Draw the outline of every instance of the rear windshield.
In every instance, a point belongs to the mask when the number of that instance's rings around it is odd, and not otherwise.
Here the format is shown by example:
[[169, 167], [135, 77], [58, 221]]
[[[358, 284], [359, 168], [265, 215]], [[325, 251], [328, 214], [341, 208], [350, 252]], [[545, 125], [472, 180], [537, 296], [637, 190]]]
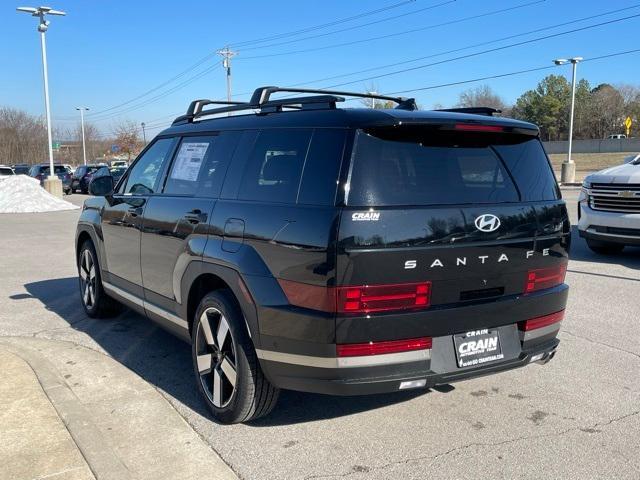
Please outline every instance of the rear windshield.
[[[57, 174], [64, 174], [68, 173], [68, 172], [64, 166], [54, 165], [54, 173]], [[50, 170], [50, 166], [45, 166], [47, 167], [42, 167], [41, 173], [48, 175]]]
[[556, 182], [539, 140], [525, 135], [476, 133], [440, 134], [436, 132], [392, 132], [388, 129], [384, 131], [369, 132], [359, 131], [355, 142], [349, 181], [348, 204], [353, 206], [438, 205], [494, 203], [530, 201], [555, 200], [557, 196]]

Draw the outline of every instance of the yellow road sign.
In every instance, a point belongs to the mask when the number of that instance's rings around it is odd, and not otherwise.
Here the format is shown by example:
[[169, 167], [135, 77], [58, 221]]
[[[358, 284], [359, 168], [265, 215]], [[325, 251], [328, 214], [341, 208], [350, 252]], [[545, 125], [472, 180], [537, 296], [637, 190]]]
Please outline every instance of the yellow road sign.
[[624, 124], [626, 131], [626, 135], [629, 136], [630, 134], [630, 130], [632, 123], [633, 123], [631, 118], [629, 116], [625, 118]]

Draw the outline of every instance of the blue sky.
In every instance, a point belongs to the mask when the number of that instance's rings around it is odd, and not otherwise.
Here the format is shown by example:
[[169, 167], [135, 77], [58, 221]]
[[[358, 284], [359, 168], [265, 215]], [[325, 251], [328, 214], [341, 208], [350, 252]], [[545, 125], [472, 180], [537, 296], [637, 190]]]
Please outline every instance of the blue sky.
[[[373, 79], [366, 78], [449, 59], [540, 37], [640, 14], [640, 1], [550, 0], [450, 0], [300, 1], [155, 1], [153, 11], [148, 2], [134, 1], [56, 0], [49, 6], [67, 11], [67, 17], [53, 17], [47, 34], [52, 112], [56, 126], [69, 127], [77, 123], [76, 105], [88, 105], [92, 110], [87, 118], [107, 134], [122, 118], [149, 124], [152, 136], [170, 121], [171, 114], [182, 113], [193, 98], [223, 98], [226, 94], [224, 72], [215, 51], [228, 43], [240, 53], [233, 60], [233, 93], [248, 93], [258, 86], [304, 84], [315, 88], [350, 82], [338, 88], [361, 91], [374, 86], [379, 92], [391, 92], [483, 77], [550, 65], [553, 58], [572, 56], [589, 58], [639, 48], [640, 17], [505, 49]], [[42, 75], [36, 19], [14, 12], [19, 3], [4, 0], [0, 9], [0, 66], [0, 105], [21, 108], [37, 115], [43, 112]], [[459, 92], [486, 82], [509, 103], [549, 73], [571, 74], [568, 66], [475, 83], [415, 92], [415, 96], [423, 107], [455, 105]], [[640, 53], [579, 64], [579, 76], [594, 85], [604, 82], [640, 84]], [[432, 58], [323, 81], [316, 80], [428, 56]], [[142, 95], [202, 60], [201, 64], [174, 81], [137, 100], [118, 106]], [[622, 9], [626, 10], [550, 29], [545, 27]], [[260, 43], [250, 41], [301, 30], [309, 31]], [[440, 54], [484, 42], [494, 42], [448, 54]], [[498, 42], [492, 41], [540, 29], [544, 30]], [[383, 10], [351, 20], [345, 19], [378, 9]], [[478, 18], [437, 26], [473, 16]], [[333, 21], [333, 26], [314, 28]]]

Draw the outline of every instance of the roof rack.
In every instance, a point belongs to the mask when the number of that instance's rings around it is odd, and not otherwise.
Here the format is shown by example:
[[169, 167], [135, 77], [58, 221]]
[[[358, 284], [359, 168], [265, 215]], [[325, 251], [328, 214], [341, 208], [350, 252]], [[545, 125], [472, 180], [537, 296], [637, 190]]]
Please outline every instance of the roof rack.
[[502, 113], [502, 110], [489, 107], [460, 107], [462, 108], [438, 109], [434, 111], [451, 112], [463, 113], [474, 114], [479, 115], [492, 116], [496, 113]]
[[[221, 101], [204, 99], [194, 100], [189, 106], [185, 115], [179, 116], [174, 120], [172, 125], [191, 123], [199, 117], [245, 110], [258, 110], [263, 113], [279, 112], [286, 108], [293, 109], [336, 109], [336, 103], [345, 101], [345, 96], [363, 98], [369, 98], [390, 101], [397, 103], [396, 109], [411, 110], [418, 110], [414, 98], [395, 97], [366, 93], [337, 91], [314, 89], [303, 89], [272, 86], [265, 86], [255, 90], [249, 102], [243, 102]], [[299, 93], [314, 93], [318, 95], [278, 99], [270, 100], [271, 95], [278, 92]], [[222, 105], [222, 107], [204, 110], [204, 107], [210, 105]]]

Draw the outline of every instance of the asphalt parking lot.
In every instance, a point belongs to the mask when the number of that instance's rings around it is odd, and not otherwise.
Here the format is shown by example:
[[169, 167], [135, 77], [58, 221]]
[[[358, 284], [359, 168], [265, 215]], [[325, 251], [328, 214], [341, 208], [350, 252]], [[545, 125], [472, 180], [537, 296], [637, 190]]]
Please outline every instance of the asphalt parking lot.
[[[0, 214], [0, 237], [3, 249], [0, 262], [0, 335], [66, 340], [105, 352], [161, 391], [186, 420], [242, 479], [300, 478], [402, 479], [549, 478], [640, 478], [640, 338], [638, 323], [640, 316], [640, 248], [628, 248], [619, 256], [596, 256], [575, 233], [567, 277], [571, 290], [558, 353], [553, 362], [459, 383], [437, 390], [348, 398], [285, 392], [272, 415], [248, 425], [220, 426], [209, 420], [194, 385], [189, 347], [136, 314], [128, 311], [111, 320], [91, 320], [84, 315], [78, 294], [73, 247], [74, 232], [79, 210], [44, 214]], [[578, 190], [563, 191], [574, 222]], [[79, 204], [84, 196], [72, 195], [72, 201]]]

